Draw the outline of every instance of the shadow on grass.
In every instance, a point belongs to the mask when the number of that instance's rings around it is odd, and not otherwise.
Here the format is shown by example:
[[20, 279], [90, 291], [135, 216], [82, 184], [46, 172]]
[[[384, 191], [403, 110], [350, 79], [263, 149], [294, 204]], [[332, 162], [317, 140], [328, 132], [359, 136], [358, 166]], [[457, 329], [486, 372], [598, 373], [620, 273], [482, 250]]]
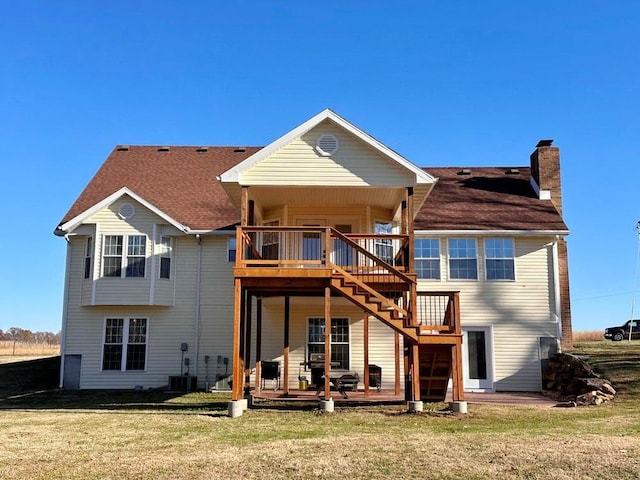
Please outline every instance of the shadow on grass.
[[221, 411], [220, 415], [227, 415], [227, 403], [230, 398], [228, 394], [220, 393], [211, 394], [155, 391], [111, 390], [92, 390], [70, 391], [58, 389], [60, 361], [60, 356], [5, 364], [0, 365], [0, 410], [20, 409], [25, 410], [47, 410], [51, 409], [68, 410], [102, 410], [111, 412], [132, 410], [141, 411], [155, 411], [203, 414], [215, 415], [210, 411]]

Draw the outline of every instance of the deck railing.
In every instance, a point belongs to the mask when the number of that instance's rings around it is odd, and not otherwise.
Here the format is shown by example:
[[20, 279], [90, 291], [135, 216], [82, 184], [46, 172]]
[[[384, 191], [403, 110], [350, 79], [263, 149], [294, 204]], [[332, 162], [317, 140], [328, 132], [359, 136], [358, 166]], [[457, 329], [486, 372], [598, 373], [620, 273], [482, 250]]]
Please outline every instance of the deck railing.
[[443, 333], [461, 334], [459, 303], [459, 292], [454, 292], [417, 292], [416, 313], [415, 317], [417, 324], [424, 330], [431, 330]]
[[409, 264], [408, 252], [409, 236], [388, 234], [343, 234], [330, 227], [307, 227], [246, 226], [237, 229], [237, 243], [236, 268], [330, 268], [336, 266], [367, 286], [383, 294], [389, 301], [397, 304], [408, 313], [407, 326], [418, 326], [424, 331], [430, 330], [434, 333], [460, 333], [459, 308], [459, 292], [417, 292], [415, 278], [407, 268]]
[[369, 252], [372, 256], [401, 271], [407, 271], [409, 235], [379, 234], [342, 234], [329, 227], [276, 227], [246, 226], [238, 229], [236, 266], [243, 268], [255, 266], [264, 267], [301, 267], [318, 266], [333, 263], [349, 271], [373, 268], [378, 262], [362, 252]]

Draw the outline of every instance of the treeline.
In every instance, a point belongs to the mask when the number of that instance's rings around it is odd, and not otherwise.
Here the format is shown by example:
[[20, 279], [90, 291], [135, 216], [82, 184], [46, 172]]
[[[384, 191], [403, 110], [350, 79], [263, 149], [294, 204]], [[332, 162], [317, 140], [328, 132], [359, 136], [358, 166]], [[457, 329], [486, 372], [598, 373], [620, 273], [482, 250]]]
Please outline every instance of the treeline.
[[60, 345], [60, 337], [61, 333], [45, 332], [33, 332], [29, 330], [16, 327], [12, 327], [6, 331], [0, 330], [0, 341], [8, 341], [26, 343], [52, 345]]

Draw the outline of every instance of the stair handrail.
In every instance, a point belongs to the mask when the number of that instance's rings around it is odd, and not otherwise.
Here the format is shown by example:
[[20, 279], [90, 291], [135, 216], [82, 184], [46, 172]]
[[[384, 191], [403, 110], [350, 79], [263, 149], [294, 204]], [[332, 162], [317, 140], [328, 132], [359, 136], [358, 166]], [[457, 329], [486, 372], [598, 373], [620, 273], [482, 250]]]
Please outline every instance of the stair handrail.
[[332, 263], [331, 266], [334, 271], [342, 276], [342, 277], [355, 284], [362, 289], [379, 300], [386, 306], [394, 309], [406, 319], [407, 319], [409, 315], [407, 311], [369, 286], [340, 267]]
[[328, 227], [331, 238], [338, 238], [362, 254], [389, 271], [391, 273], [399, 277], [406, 283], [410, 285], [418, 283], [413, 279], [372, 253], [365, 249], [345, 235], [341, 233], [332, 227]]

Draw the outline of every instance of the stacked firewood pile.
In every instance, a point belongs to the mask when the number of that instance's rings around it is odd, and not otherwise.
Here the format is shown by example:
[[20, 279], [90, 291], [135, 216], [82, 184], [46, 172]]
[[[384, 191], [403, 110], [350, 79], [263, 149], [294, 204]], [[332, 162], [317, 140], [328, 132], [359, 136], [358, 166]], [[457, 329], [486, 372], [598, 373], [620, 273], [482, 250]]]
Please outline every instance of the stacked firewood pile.
[[543, 389], [553, 397], [563, 401], [559, 406], [598, 405], [613, 400], [616, 392], [608, 380], [599, 376], [587, 362], [574, 355], [563, 353], [556, 353], [550, 357], [543, 373]]

